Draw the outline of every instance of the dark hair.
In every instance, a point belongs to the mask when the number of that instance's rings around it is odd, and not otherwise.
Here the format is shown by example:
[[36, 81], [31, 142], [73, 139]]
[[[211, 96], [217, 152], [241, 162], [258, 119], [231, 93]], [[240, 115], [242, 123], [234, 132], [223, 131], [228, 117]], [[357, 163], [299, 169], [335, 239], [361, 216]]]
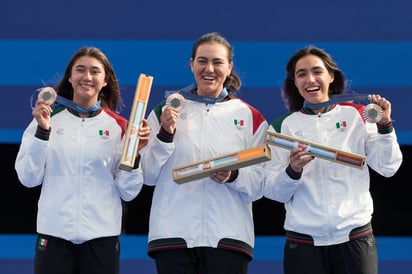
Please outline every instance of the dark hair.
[[[218, 33], [216, 32], [211, 32], [213, 33], [208, 33], [203, 35], [193, 44], [192, 49], [192, 53], [191, 57], [193, 61], [195, 59], [198, 47], [203, 44], [214, 42], [224, 45], [227, 49], [228, 53], [228, 59], [230, 63], [233, 63], [233, 56], [234, 58], [233, 48], [227, 40]], [[233, 68], [231, 72], [225, 80], [223, 86], [236, 91], [240, 89], [241, 85], [241, 81], [239, 77], [234, 70]]]
[[58, 94], [68, 99], [73, 100], [73, 87], [69, 81], [74, 63], [80, 58], [84, 56], [92, 57], [98, 60], [102, 64], [104, 68], [107, 85], [102, 88], [99, 94], [99, 99], [101, 102], [102, 107], [104, 107], [116, 112], [120, 112], [120, 111], [123, 106], [123, 101], [120, 94], [120, 90], [117, 78], [113, 68], [105, 54], [99, 49], [94, 47], [82, 47], [72, 56], [67, 66], [63, 77], [58, 84], [56, 88]]
[[337, 94], [341, 94], [345, 92], [346, 84], [345, 76], [342, 71], [338, 68], [337, 64], [329, 54], [322, 49], [318, 48], [314, 46], [309, 46], [299, 50], [295, 53], [292, 56], [289, 60], [286, 67], [286, 77], [283, 83], [283, 86], [281, 90], [281, 95], [284, 101], [287, 108], [290, 112], [297, 111], [303, 107], [304, 99], [300, 94], [294, 82], [295, 78], [295, 74], [296, 64], [300, 59], [308, 55], [314, 55], [320, 58], [323, 62], [328, 72], [334, 74], [334, 81], [330, 84], [329, 89], [329, 95]]

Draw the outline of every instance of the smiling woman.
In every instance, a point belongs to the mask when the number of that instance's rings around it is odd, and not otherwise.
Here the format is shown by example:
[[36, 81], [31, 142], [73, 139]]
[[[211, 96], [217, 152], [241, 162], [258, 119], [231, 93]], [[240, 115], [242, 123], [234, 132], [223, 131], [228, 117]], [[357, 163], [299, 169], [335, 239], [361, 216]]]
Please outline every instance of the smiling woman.
[[[47, 85], [52, 87], [64, 72], [64, 64], [75, 50], [85, 45], [92, 45], [100, 48], [107, 53], [117, 71], [125, 105], [122, 114], [129, 114], [137, 77], [142, 71], [155, 77], [148, 105], [148, 110], [164, 99], [164, 90], [175, 90], [192, 82], [188, 61], [193, 37], [216, 29], [231, 39], [236, 52], [236, 67], [243, 84], [239, 97], [257, 107], [269, 121], [286, 113], [286, 109], [280, 98], [280, 87], [285, 74], [284, 65], [289, 56], [297, 49], [312, 43], [333, 53], [341, 68], [345, 70], [351, 90], [363, 94], [378, 93], [389, 99], [396, 108], [392, 114], [402, 152], [406, 159], [412, 158], [412, 124], [408, 118], [410, 105], [412, 101], [412, 81], [410, 65], [412, 44], [411, 17], [412, 2], [402, 0], [376, 1], [370, 13], [370, 1], [335, 1], [332, 5], [314, 4], [305, 0], [287, 1], [257, 1], [253, 7], [234, 1], [209, 0], [209, 6], [218, 6], [224, 12], [211, 12], [207, 9], [199, 9], [196, 1], [127, 1], [122, 5], [112, 5], [110, 0], [94, 1], [69, 0], [64, 7], [66, 14], [78, 14], [78, 7], [108, 16], [112, 20], [100, 20], [93, 30], [85, 26], [85, 20], [67, 20], [61, 11], [61, 6], [55, 0], [26, 1], [23, 10], [20, 1], [8, 1], [0, 20], [0, 25], [4, 26], [0, 31], [0, 93], [3, 103], [1, 108], [0, 131], [1, 166], [3, 178], [2, 190], [0, 194], [0, 216], [3, 221], [0, 227], [0, 233], [35, 233], [37, 205], [40, 188], [28, 189], [22, 186], [18, 180], [13, 165], [25, 127], [29, 124], [31, 115], [29, 99], [35, 89]], [[410, 216], [410, 196], [412, 185], [403, 179], [410, 176], [411, 162], [405, 161], [396, 175], [388, 179], [371, 172], [371, 190], [376, 211], [373, 222], [375, 234], [382, 236], [412, 236], [412, 220], [404, 216]], [[265, 198], [254, 202], [254, 222], [257, 235], [283, 235], [283, 205]], [[144, 186], [139, 196], [127, 204], [127, 214], [134, 217], [124, 219], [124, 232], [130, 234], [147, 234], [149, 213], [153, 189]], [[384, 265], [390, 265], [393, 270], [387, 273], [410, 273], [395, 267], [408, 263], [395, 261], [410, 253], [400, 247], [411, 245], [406, 241], [396, 241], [396, 249], [389, 253]], [[311, 25], [321, 27], [302, 32], [302, 26], [307, 26], [307, 14], [334, 14], [333, 24], [325, 24], [324, 17], [311, 17]], [[13, 241], [0, 246], [17, 246], [18, 239], [10, 237]], [[233, 15], [250, 20], [235, 20], [236, 28], [232, 22]], [[265, 250], [266, 254], [282, 252], [272, 248]], [[28, 273], [31, 271], [14, 271], [13, 273]], [[293, 9], [294, 18], [290, 21], [290, 13]], [[267, 269], [273, 269], [271, 261]], [[139, 264], [129, 261], [124, 264]], [[262, 269], [258, 274], [266, 274]], [[13, 259], [12, 263], [21, 262]]]
[[[119, 261], [119, 237], [121, 233], [124, 202], [134, 199], [141, 190], [143, 183], [142, 169], [139, 165], [140, 156], [136, 156], [135, 165], [128, 171], [120, 170], [119, 165], [126, 130], [127, 120], [118, 114], [118, 103], [122, 102], [117, 78], [110, 62], [100, 49], [93, 47], [82, 47], [73, 54], [68, 63], [63, 76], [55, 88], [58, 100], [54, 103], [50, 101], [48, 96], [37, 96], [32, 111], [32, 120], [23, 132], [20, 145], [15, 160], [15, 169], [20, 183], [27, 188], [41, 187], [37, 210], [37, 224], [36, 228], [37, 240], [32, 242], [35, 246], [35, 273], [57, 272], [63, 266], [68, 269], [76, 268], [81, 272], [118, 273]], [[139, 141], [137, 152], [147, 144], [150, 131], [144, 120], [137, 130]], [[97, 244], [101, 253], [90, 252]]]
[[374, 205], [370, 189], [370, 171], [373, 170], [382, 176], [389, 178], [394, 176], [401, 166], [403, 158], [391, 117], [392, 106], [389, 101], [378, 94], [370, 94], [371, 101], [380, 107], [381, 119], [376, 123], [369, 123], [362, 115], [366, 106], [350, 102], [337, 102], [331, 99], [344, 93], [346, 86], [344, 74], [329, 53], [313, 45], [298, 50], [291, 56], [286, 65], [286, 74], [281, 91], [289, 113], [278, 118], [271, 125], [270, 130], [295, 138], [308, 140], [307, 144], [321, 144], [328, 147], [338, 146], [351, 153], [366, 157], [361, 161], [369, 166], [337, 166], [338, 161], [326, 162], [305, 145], [298, 145], [287, 151], [272, 147], [272, 159], [266, 166], [265, 197], [283, 203], [286, 211], [284, 225], [286, 236], [284, 255], [284, 268], [286, 273], [311, 273], [315, 274], [335, 272], [376, 274], [378, 263], [377, 247], [372, 227], [372, 216], [374, 212]]
[[[0, 121], [0, 143], [18, 143], [23, 129], [27, 125], [30, 112], [28, 102], [33, 91], [44, 85], [54, 85], [58, 76], [62, 74], [64, 69], [60, 66], [73, 50], [86, 42], [82, 40], [61, 41], [57, 40], [39, 41], [3, 40], [0, 44], [0, 59], [4, 65], [0, 67], [0, 93], [4, 101], [13, 102], [2, 107], [2, 112], [12, 114]], [[402, 117], [407, 116], [407, 102], [412, 101], [412, 79], [407, 68], [403, 69], [405, 57], [409, 56], [412, 42], [397, 42], [373, 43], [360, 41], [350, 42], [318, 42], [317, 46], [331, 50], [339, 63], [346, 71], [350, 91], [367, 95], [376, 91], [397, 106], [393, 111], [400, 145], [412, 145], [412, 124]], [[161, 41], [134, 40], [130, 41], [106, 40], [88, 41], [108, 52], [119, 76], [125, 103], [124, 113], [130, 113], [137, 76], [142, 72], [155, 76], [152, 91], [148, 104], [149, 109], [164, 97], [164, 90], [171, 90], [191, 83], [191, 75], [187, 64], [181, 61], [187, 59], [187, 52], [191, 47], [190, 41], [165, 40]], [[236, 48], [236, 67], [243, 82], [242, 92], [238, 96], [260, 109], [265, 117], [271, 120], [285, 113], [286, 109], [279, 97], [280, 84], [285, 73], [283, 69], [284, 63], [291, 51], [305, 45], [305, 42], [232, 42]], [[362, 65], [352, 65], [353, 56], [376, 56], [378, 53], [381, 58], [362, 58]], [[17, 60], [27, 60], [23, 74]], [[378, 70], [379, 67], [398, 67], [397, 71]], [[181, 64], [171, 68], [169, 64]], [[127, 57], [122, 53], [128, 52]], [[22, 105], [17, 109], [16, 104]]]

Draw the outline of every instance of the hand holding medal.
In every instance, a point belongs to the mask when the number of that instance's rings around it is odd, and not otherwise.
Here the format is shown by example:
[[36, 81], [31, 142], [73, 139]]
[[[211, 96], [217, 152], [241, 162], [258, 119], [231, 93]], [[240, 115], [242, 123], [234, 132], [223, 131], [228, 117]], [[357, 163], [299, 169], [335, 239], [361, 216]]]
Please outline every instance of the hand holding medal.
[[366, 106], [363, 113], [365, 120], [372, 123], [387, 124], [391, 122], [391, 105], [389, 101], [387, 99], [376, 94], [373, 94], [368, 96], [368, 98], [371, 103]]
[[51, 105], [56, 101], [57, 95], [56, 91], [50, 87], [44, 87], [37, 90], [38, 94], [36, 102], [33, 102], [33, 95], [31, 99], [32, 113], [37, 122], [39, 126], [45, 129], [49, 129], [50, 125], [50, 117], [52, 110]]
[[178, 112], [179, 112], [184, 108], [185, 104], [185, 99], [181, 94], [177, 93], [173, 93], [169, 95], [166, 100], [166, 105], [174, 108]]
[[177, 121], [179, 117], [179, 112], [184, 108], [185, 104], [185, 99], [182, 94], [177, 93], [173, 93], [169, 95], [168, 94], [166, 101], [166, 108], [164, 108], [163, 112], [160, 118], [161, 119], [162, 129], [166, 131], [169, 134], [174, 134], [176, 127]]
[[363, 116], [366, 121], [372, 123], [387, 124], [391, 122], [391, 105], [389, 101], [379, 95], [375, 94], [368, 95], [364, 94], [338, 94], [330, 96], [330, 101], [314, 104], [304, 101], [304, 107], [311, 109], [319, 109], [325, 107], [329, 105], [336, 104], [341, 102], [360, 101], [366, 101], [370, 102], [365, 108], [363, 112]]
[[49, 87], [45, 87], [39, 89], [38, 99], [40, 99], [44, 100], [46, 104], [51, 105], [56, 101], [57, 95], [56, 91], [53, 88]]

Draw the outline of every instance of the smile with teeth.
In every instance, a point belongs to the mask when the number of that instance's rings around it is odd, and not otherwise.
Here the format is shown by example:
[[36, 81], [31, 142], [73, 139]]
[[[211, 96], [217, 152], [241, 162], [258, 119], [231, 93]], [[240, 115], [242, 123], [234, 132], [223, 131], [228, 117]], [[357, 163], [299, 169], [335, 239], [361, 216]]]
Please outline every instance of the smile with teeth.
[[312, 87], [304, 89], [308, 92], [314, 92], [320, 90], [320, 88], [318, 87]]
[[206, 80], [213, 80], [216, 78], [209, 76], [203, 76], [203, 79]]
[[85, 84], [81, 84], [82, 87], [87, 88], [91, 88], [92, 86], [93, 85]]

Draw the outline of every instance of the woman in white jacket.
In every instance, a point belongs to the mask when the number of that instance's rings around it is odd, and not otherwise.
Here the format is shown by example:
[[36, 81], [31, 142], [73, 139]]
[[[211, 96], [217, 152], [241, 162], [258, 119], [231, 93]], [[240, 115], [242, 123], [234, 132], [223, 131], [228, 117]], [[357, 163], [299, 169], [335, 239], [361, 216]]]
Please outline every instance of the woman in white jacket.
[[[119, 273], [120, 236], [122, 220], [122, 200], [130, 201], [140, 192], [143, 182], [142, 170], [139, 166], [139, 158], [135, 162], [135, 167], [130, 172], [118, 169], [123, 147], [127, 120], [119, 115], [116, 110], [121, 100], [118, 82], [109, 60], [99, 48], [80, 48], [72, 57], [67, 66], [64, 76], [56, 88], [58, 96], [57, 104], [50, 105], [49, 96], [39, 97], [32, 111], [34, 118], [25, 131], [15, 164], [18, 177], [25, 187], [35, 187], [41, 185], [41, 192], [38, 204], [37, 228], [38, 238], [36, 243], [35, 264], [35, 274], [58, 273], [86, 273], [115, 274]], [[140, 138], [139, 149], [147, 144], [150, 132], [145, 122], [139, 133]]]
[[[369, 188], [370, 180], [368, 167], [358, 168], [314, 157], [304, 146], [289, 150], [272, 145], [272, 160], [267, 162], [265, 192], [265, 197], [284, 203], [286, 211], [284, 226], [286, 233], [286, 241], [284, 249], [284, 274], [312, 273], [317, 274], [341, 273], [352, 274], [376, 274], [378, 265], [376, 246], [371, 224], [373, 209], [373, 203]], [[271, 124], [271, 130], [297, 138], [367, 157], [367, 165], [381, 175], [388, 177], [395, 174], [402, 162], [402, 155], [392, 123], [390, 102], [379, 95], [374, 94], [370, 96], [371, 101], [381, 108], [381, 113], [376, 109], [380, 118], [377, 124], [367, 121], [373, 117], [363, 117], [365, 106], [345, 101], [350, 97], [340, 96], [345, 90], [345, 79], [332, 57], [323, 50], [315, 47], [308, 47], [299, 50], [290, 58], [286, 68], [287, 74], [282, 91], [283, 97], [290, 113]]]
[[149, 125], [156, 134], [151, 134], [149, 145], [142, 150], [142, 163], [144, 170], [145, 184], [150, 184], [155, 186], [150, 216], [149, 237], [149, 255], [155, 259], [158, 274], [170, 274], [191, 273], [216, 274], [247, 273], [248, 264], [253, 255], [254, 237], [254, 229], [252, 211], [252, 202], [262, 197], [264, 176], [261, 164], [232, 171], [226, 170], [213, 173], [208, 177], [181, 184], [174, 183], [171, 170], [176, 167], [255, 147], [263, 144], [263, 137], [268, 127], [266, 120], [258, 111], [243, 101], [234, 97], [234, 92], [240, 88], [240, 80], [233, 70], [233, 56], [232, 47], [223, 37], [216, 33], [207, 33], [194, 43], [190, 65], [197, 83], [176, 92], [186, 98], [182, 110], [162, 102], [149, 114], [148, 121]]

